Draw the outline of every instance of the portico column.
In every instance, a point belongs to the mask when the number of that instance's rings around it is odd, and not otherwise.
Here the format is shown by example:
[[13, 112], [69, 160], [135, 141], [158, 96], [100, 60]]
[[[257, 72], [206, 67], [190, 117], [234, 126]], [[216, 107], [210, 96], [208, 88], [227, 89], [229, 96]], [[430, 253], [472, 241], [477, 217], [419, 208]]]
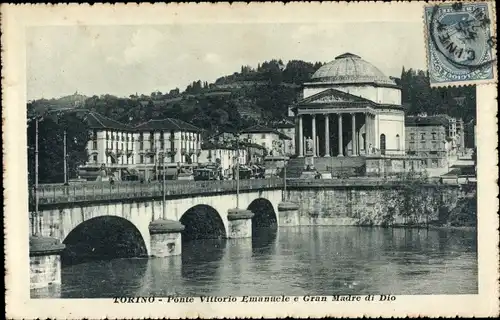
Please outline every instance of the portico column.
[[299, 144], [298, 142], [299, 148], [299, 157], [303, 157], [304, 155], [304, 150], [303, 131], [303, 124], [302, 120], [303, 116], [302, 115], [298, 115], [299, 123]]
[[330, 157], [330, 144], [329, 123], [329, 114], [325, 114], [325, 157]]
[[311, 114], [312, 120], [312, 130], [313, 148], [313, 156], [315, 156], [317, 155], [316, 151], [317, 147], [316, 130], [316, 116], [314, 113], [312, 116]]
[[356, 126], [356, 122], [355, 113], [353, 113], [351, 114], [352, 126], [352, 156], [356, 156], [357, 154], [357, 143]]
[[365, 132], [364, 143], [365, 155], [369, 154], [369, 149], [368, 151], [369, 143], [369, 128], [370, 116], [368, 112], [366, 112], [365, 115]]
[[338, 142], [338, 157], [342, 157], [343, 155], [343, 140], [342, 131], [343, 133], [342, 126], [342, 115], [340, 112], [338, 115], [338, 133], [339, 137]]

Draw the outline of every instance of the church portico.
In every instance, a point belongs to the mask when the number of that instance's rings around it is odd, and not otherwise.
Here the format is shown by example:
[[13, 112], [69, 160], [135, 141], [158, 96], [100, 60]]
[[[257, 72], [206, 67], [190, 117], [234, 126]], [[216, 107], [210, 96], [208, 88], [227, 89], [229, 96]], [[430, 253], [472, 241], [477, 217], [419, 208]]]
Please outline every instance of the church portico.
[[307, 140], [311, 139], [312, 155], [316, 157], [345, 156], [357, 156], [370, 154], [375, 142], [373, 133], [374, 129], [373, 125], [375, 118], [375, 114], [373, 110], [365, 109], [351, 110], [353, 109], [340, 109], [332, 108], [329, 110], [307, 110], [299, 111], [298, 117], [299, 127], [298, 131], [299, 157], [304, 157], [308, 148], [307, 144]]

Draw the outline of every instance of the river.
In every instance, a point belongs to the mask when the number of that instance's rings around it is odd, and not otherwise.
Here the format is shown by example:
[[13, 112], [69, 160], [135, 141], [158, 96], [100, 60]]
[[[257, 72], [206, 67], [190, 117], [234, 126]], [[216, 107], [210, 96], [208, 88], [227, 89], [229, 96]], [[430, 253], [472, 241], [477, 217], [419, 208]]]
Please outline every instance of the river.
[[[196, 240], [184, 243], [182, 256], [163, 258], [133, 258], [102, 261], [94, 261], [62, 267], [62, 286], [54, 292], [64, 298], [100, 298], [120, 296], [192, 296], [209, 295], [213, 296], [274, 295], [396, 294], [474, 294], [478, 292], [477, 269], [477, 245], [475, 232], [396, 228], [381, 228], [326, 226], [280, 228], [276, 233], [265, 229], [253, 239], [211, 240]], [[54, 293], [32, 291], [32, 297], [45, 297]]]

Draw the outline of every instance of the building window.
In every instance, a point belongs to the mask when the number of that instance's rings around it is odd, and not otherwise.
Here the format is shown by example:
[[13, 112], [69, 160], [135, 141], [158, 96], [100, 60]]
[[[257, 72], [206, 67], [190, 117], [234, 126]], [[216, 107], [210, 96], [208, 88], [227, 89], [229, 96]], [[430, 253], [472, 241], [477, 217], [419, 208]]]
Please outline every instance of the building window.
[[140, 163], [143, 164], [144, 162], [144, 156], [142, 155], [140, 155]]
[[397, 150], [400, 150], [400, 137], [398, 133], [396, 136], [396, 144]]
[[415, 140], [415, 133], [411, 133], [410, 136], [410, 140]]
[[382, 156], [383, 155], [385, 155], [386, 147], [386, 138], [385, 134], [381, 134], [380, 137], [380, 143], [379, 143]]
[[261, 136], [262, 139], [265, 139], [266, 138], [266, 134], [264, 133], [262, 133]]
[[434, 132], [432, 132], [432, 140], [436, 140], [436, 133]]
[[97, 155], [93, 155], [93, 162], [96, 163], [97, 163], [98, 159], [97, 160]]
[[421, 140], [425, 140], [425, 133], [421, 133]]
[[96, 150], [97, 148], [97, 140], [94, 139], [92, 142], [93, 149]]

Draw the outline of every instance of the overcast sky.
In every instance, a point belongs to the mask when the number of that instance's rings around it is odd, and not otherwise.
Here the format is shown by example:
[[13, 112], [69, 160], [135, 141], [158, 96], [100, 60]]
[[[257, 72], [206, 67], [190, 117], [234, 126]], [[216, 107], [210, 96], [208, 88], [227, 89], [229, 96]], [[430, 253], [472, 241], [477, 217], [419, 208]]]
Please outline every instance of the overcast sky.
[[425, 48], [423, 38], [423, 27], [421, 22], [369, 22], [371, 23], [303, 24], [191, 24], [140, 26], [62, 26], [32, 27], [27, 29], [27, 100], [65, 96], [78, 92], [89, 96], [109, 93], [118, 96], [128, 96], [137, 92], [147, 94], [157, 90], [165, 92], [177, 87], [183, 90], [193, 79], [212, 82], [217, 78], [240, 70], [241, 64], [256, 67], [257, 63], [279, 57], [285, 62], [292, 59], [328, 62], [341, 53], [351, 52], [374, 64], [387, 75], [399, 77], [402, 67], [409, 68], [425, 69]]

